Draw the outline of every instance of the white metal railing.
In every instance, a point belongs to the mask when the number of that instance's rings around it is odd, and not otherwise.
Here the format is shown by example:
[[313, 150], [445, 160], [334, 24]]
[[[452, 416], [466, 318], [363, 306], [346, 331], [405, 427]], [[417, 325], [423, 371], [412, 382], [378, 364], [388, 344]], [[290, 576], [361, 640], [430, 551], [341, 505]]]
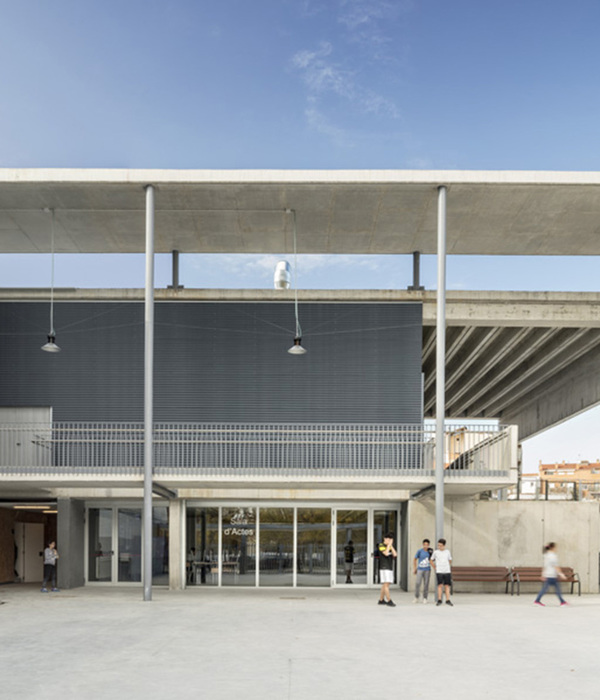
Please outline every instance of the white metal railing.
[[[432, 476], [435, 462], [435, 427], [426, 425], [363, 424], [240, 424], [156, 423], [154, 430], [155, 475], [226, 476], [285, 476], [414, 475]], [[142, 423], [70, 423], [54, 422], [50, 424], [0, 424], [0, 474], [141, 475], [143, 471], [144, 433]], [[444, 459], [448, 476], [507, 476], [516, 463], [514, 426], [471, 425], [446, 425]]]

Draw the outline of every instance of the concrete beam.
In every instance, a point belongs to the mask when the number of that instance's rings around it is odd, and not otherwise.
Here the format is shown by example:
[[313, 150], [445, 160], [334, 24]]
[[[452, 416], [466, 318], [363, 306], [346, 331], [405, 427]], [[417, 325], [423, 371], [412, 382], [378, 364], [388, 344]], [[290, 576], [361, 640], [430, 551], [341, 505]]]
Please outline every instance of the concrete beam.
[[[448, 326], [505, 327], [583, 327], [600, 328], [600, 292], [534, 292], [448, 291], [446, 318]], [[423, 323], [425, 327], [436, 327], [436, 291], [378, 290], [298, 290], [299, 299], [304, 302], [419, 302], [423, 304]], [[155, 289], [155, 301], [217, 301], [294, 302], [294, 290], [250, 289]], [[144, 289], [95, 289], [55, 288], [54, 293], [55, 301], [144, 301]], [[0, 290], [0, 301], [38, 301], [47, 302], [49, 289], [6, 288]]]
[[[463, 347], [475, 330], [475, 327], [467, 327], [461, 328], [457, 327], [448, 329], [446, 348], [446, 364], [449, 365], [454, 357]], [[424, 387], [425, 391], [435, 383], [435, 373], [428, 373]], [[435, 347], [435, 334], [433, 334], [433, 347]], [[425, 359], [423, 356], [423, 363]]]
[[[454, 395], [450, 391], [451, 387], [462, 377], [466, 376], [470, 372], [472, 367], [481, 357], [485, 348], [492, 344], [502, 333], [504, 329], [492, 327], [484, 330], [476, 341], [466, 352], [462, 354], [454, 369], [449, 370], [446, 377], [446, 388], [449, 398], [448, 404], [451, 404]], [[429, 382], [430, 390], [426, 392], [424, 400], [424, 410], [425, 414], [432, 410], [435, 404], [435, 391], [432, 387], [433, 385]], [[430, 372], [426, 372], [427, 377]], [[447, 415], [452, 415], [449, 411]]]
[[[522, 329], [516, 333], [503, 351], [494, 357], [486, 355], [483, 369], [473, 373], [473, 377], [463, 383], [460, 390], [453, 396], [454, 400], [452, 408], [456, 415], [481, 415], [488, 404], [474, 407], [478, 399], [484, 396], [489, 399], [489, 395], [497, 391], [502, 391], [506, 384], [505, 380], [512, 372], [516, 379], [517, 384], [523, 376], [522, 365], [528, 361], [529, 355], [541, 347], [545, 350], [547, 343], [558, 333], [558, 329]], [[483, 377], [484, 381], [480, 382]]]
[[527, 397], [533, 395], [533, 391], [538, 389], [546, 380], [552, 380], [564, 369], [576, 365], [578, 359], [585, 356], [589, 352], [600, 345], [600, 331], [589, 333], [577, 343], [575, 347], [571, 346], [564, 349], [554, 358], [552, 363], [548, 366], [541, 364], [532, 368], [531, 375], [524, 369], [523, 374], [523, 383], [515, 381], [506, 387], [506, 391], [502, 391], [502, 396], [488, 406], [488, 410], [491, 415], [496, 415]]
[[600, 404], [600, 348], [597, 348], [576, 363], [565, 366], [563, 370], [538, 387], [535, 394], [512, 405], [505, 410], [502, 417], [503, 422], [518, 425], [520, 440], [533, 436], [595, 406]]
[[482, 391], [481, 386], [489, 389], [488, 375], [507, 355], [511, 363], [518, 363], [521, 358], [521, 354], [512, 351], [534, 333], [534, 329], [520, 329], [516, 332], [511, 329], [499, 329], [499, 334], [493, 338], [493, 343], [483, 348], [479, 356], [466, 373], [459, 363], [453, 375], [453, 382], [459, 385], [452, 394], [448, 409], [450, 415], [463, 415], [457, 411], [466, 411], [466, 407], [457, 408], [458, 401], [471, 391]]

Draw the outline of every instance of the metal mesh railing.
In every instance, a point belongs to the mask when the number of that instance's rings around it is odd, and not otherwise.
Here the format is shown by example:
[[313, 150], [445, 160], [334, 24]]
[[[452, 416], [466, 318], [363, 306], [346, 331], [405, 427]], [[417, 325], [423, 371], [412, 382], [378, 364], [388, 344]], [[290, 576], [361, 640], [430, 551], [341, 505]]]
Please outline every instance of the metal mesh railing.
[[[154, 427], [154, 471], [156, 475], [230, 476], [289, 476], [416, 475], [433, 475], [435, 460], [435, 426], [379, 424], [240, 424], [156, 423]], [[0, 474], [142, 475], [144, 459], [144, 429], [142, 423], [54, 423], [50, 424], [0, 424]], [[444, 459], [448, 475], [507, 475], [516, 457], [511, 449], [510, 428], [486, 425], [447, 425], [445, 434]]]

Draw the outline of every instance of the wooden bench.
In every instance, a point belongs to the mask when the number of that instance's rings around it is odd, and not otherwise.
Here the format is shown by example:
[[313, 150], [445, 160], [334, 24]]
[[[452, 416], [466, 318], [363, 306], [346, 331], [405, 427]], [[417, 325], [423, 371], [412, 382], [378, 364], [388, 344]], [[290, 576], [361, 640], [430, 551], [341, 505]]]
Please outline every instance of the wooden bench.
[[453, 583], [462, 581], [483, 582], [498, 582], [505, 583], [505, 593], [508, 593], [509, 583], [511, 586], [511, 593], [514, 582], [511, 569], [507, 567], [481, 566], [452, 566], [451, 573], [452, 584], [451, 588], [453, 593]]
[[[512, 571], [514, 580], [512, 587], [516, 582], [517, 588], [517, 595], [520, 595], [520, 582], [530, 582], [541, 583], [542, 567], [513, 567]], [[578, 587], [578, 595], [581, 596], [581, 587], [579, 575], [570, 567], [559, 567], [565, 576], [564, 580], [559, 578], [559, 582], [571, 583], [571, 588], [570, 593], [573, 594], [575, 583]]]

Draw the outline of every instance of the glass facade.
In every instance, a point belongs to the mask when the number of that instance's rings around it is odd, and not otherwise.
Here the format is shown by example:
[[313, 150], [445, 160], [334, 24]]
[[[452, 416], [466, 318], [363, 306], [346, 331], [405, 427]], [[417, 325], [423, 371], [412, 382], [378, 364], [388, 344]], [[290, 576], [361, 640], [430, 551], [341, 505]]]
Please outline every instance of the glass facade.
[[331, 586], [331, 508], [298, 508], [297, 515], [297, 586]]
[[294, 538], [294, 508], [260, 508], [260, 546], [259, 565], [260, 569], [259, 586], [293, 586]]
[[153, 524], [152, 555], [153, 559], [152, 564], [152, 580], [155, 585], [169, 585], [169, 532], [168, 507], [153, 507]]
[[90, 508], [88, 514], [88, 580], [94, 582], [110, 582], [112, 578], [113, 540], [112, 517], [112, 508]]
[[191, 585], [217, 585], [219, 566], [218, 556], [219, 544], [219, 509], [215, 507], [203, 507], [201, 508], [188, 508], [186, 518], [187, 543], [186, 548], [186, 584]]
[[[399, 544], [399, 514], [397, 510], [372, 506], [363, 508], [339, 507], [272, 505], [261, 505], [188, 505], [185, 514], [185, 542], [179, 565], [185, 573], [185, 586], [322, 587], [356, 585], [379, 585], [378, 557], [372, 555], [386, 532], [393, 532], [399, 556], [395, 566], [395, 581], [399, 581], [401, 555]], [[142, 507], [136, 504], [87, 507], [87, 578], [88, 582], [116, 584], [141, 583], [143, 576], [143, 526]], [[167, 505], [156, 505], [153, 509], [152, 538], [152, 584], [169, 585], [169, 548], [180, 545], [169, 541], [169, 509]]]
[[[117, 583], [140, 583], [142, 579], [142, 507], [113, 506], [88, 509], [88, 527], [87, 544], [88, 552], [87, 581], [92, 582]], [[153, 583], [159, 585], [169, 583], [169, 533], [168, 510], [167, 506], [154, 506], [153, 511], [152, 540], [152, 567]]]
[[141, 582], [142, 514], [141, 509], [118, 508], [118, 582]]
[[[373, 514], [374, 530], [373, 535], [373, 539], [375, 547], [382, 542], [385, 534], [390, 533], [394, 533], [394, 546], [400, 557], [400, 552], [398, 536], [398, 515], [396, 510], [375, 510]], [[376, 555], [374, 559], [373, 576], [373, 584], [379, 584], [379, 561]], [[394, 563], [394, 584], [396, 584], [398, 579], [398, 560], [396, 559]]]
[[368, 510], [337, 510], [336, 535], [336, 584], [367, 584], [368, 544]]
[[222, 585], [255, 585], [256, 579], [256, 513], [253, 507], [233, 507], [222, 509], [222, 535], [221, 578]]

